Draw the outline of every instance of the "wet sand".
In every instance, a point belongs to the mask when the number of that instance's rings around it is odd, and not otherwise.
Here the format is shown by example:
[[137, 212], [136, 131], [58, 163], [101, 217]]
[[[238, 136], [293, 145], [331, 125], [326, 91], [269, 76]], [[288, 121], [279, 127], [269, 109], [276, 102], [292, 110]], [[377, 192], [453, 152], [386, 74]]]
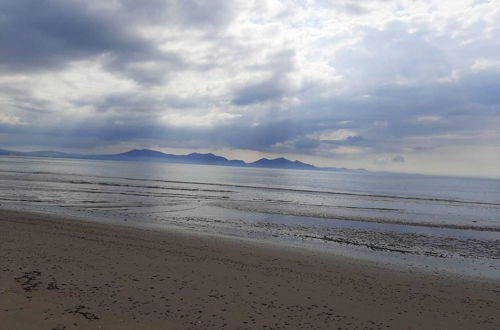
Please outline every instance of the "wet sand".
[[44, 215], [2, 210], [0, 214], [0, 329], [262, 329], [500, 329], [500, 280], [496, 281], [416, 271], [329, 255], [303, 249], [231, 239], [147, 230], [115, 225], [108, 225]]

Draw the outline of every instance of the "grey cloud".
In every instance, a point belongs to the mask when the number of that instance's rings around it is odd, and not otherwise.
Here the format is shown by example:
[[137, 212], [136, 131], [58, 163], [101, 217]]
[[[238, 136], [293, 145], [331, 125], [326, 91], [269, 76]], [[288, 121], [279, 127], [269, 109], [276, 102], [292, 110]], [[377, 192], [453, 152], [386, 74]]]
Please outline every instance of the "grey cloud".
[[292, 50], [285, 50], [269, 57], [266, 62], [260, 65], [252, 65], [247, 68], [253, 71], [265, 71], [271, 73], [271, 77], [262, 81], [250, 82], [243, 86], [238, 88], [234, 92], [235, 95], [232, 101], [233, 104], [243, 106], [262, 102], [279, 100], [285, 96], [293, 93], [293, 89], [288, 79], [288, 74], [294, 70], [295, 64], [295, 52]]
[[256, 126], [249, 126], [243, 119], [230, 126], [221, 126], [213, 130], [211, 133], [216, 141], [222, 141], [226, 145], [242, 149], [263, 150], [261, 151], [269, 150], [270, 146], [276, 143], [285, 141], [292, 137], [303, 135], [305, 132], [306, 127], [302, 127], [293, 121], [289, 120], [280, 120], [270, 121], [262, 125]]
[[233, 104], [242, 106], [261, 102], [277, 100], [281, 99], [282, 97], [286, 95], [288, 89], [286, 85], [286, 81], [284, 81], [279, 77], [272, 77], [272, 78], [261, 82], [255, 83], [245, 86], [241, 88], [235, 92], [235, 97], [232, 101]]
[[403, 163], [405, 162], [405, 158], [404, 157], [400, 155], [397, 155], [393, 157], [392, 160], [393, 163]]
[[331, 145], [340, 146], [358, 145], [362, 143], [359, 143], [365, 141], [365, 139], [361, 136], [357, 135], [355, 136], [350, 136], [348, 137], [344, 140], [322, 140], [321, 139], [322, 143], [326, 143]]
[[344, 5], [344, 10], [348, 13], [354, 15], [361, 15], [369, 13], [369, 10], [355, 2], [349, 2]]
[[167, 0], [148, 0], [144, 1], [128, 0], [120, 0], [124, 14], [131, 18], [140, 19], [143, 23], [150, 24], [168, 25], [188, 29], [210, 29], [210, 32], [224, 28], [232, 21], [237, 14], [237, 6], [233, 1], [217, 0], [208, 1], [186, 0], [181, 1]]
[[64, 126], [56, 125], [36, 126], [26, 125], [22, 126], [8, 125], [0, 125], [0, 132], [8, 135], [2, 138], [2, 144], [11, 146], [40, 144], [41, 145], [50, 145], [67, 148], [89, 148], [100, 147], [117, 143], [148, 140], [154, 141], [158, 144], [169, 144], [173, 146], [193, 146], [193, 141], [196, 141], [196, 148], [209, 147], [210, 139], [207, 139], [208, 133], [207, 129], [193, 128], [184, 128], [166, 127], [158, 123], [154, 116], [138, 116], [119, 123], [115, 120], [120, 117], [111, 117], [104, 121], [98, 120], [85, 120], [73, 121], [68, 117]]
[[[286, 144], [289, 150], [309, 154], [321, 149], [320, 144], [335, 148], [341, 146], [367, 147], [374, 152], [398, 153], [410, 148], [414, 150], [428, 150], [446, 145], [462, 144], [464, 140], [442, 139], [435, 139], [434, 136], [447, 135], [467, 136], [481, 133], [489, 129], [494, 131], [500, 117], [498, 94], [492, 92], [499, 89], [500, 74], [491, 72], [465, 75], [455, 82], [426, 84], [413, 86], [387, 85], [382, 88], [370, 89], [359, 91], [360, 95], [367, 94], [371, 97], [365, 98], [357, 96], [339, 96], [322, 102], [306, 103], [294, 111], [294, 115], [288, 118], [288, 122], [293, 123], [296, 134], [291, 133], [278, 139], [269, 139], [267, 145], [279, 142]], [[361, 135], [354, 136], [342, 141], [312, 141], [306, 135], [339, 128], [346, 128], [358, 131]], [[442, 120], [432, 121], [417, 121], [421, 116], [441, 116]], [[469, 143], [496, 144], [495, 140], [474, 140], [471, 136]], [[391, 123], [385, 127], [373, 126], [377, 120]], [[419, 145], [417, 140], [410, 143], [408, 139], [429, 137]], [[260, 143], [259, 148], [266, 148], [264, 143]], [[349, 122], [339, 126], [338, 122]]]
[[315, 139], [308, 138], [304, 138], [306, 139], [300, 139], [294, 142], [293, 149], [299, 151], [309, 150], [313, 150], [319, 147], [321, 142]]
[[187, 64], [182, 58], [182, 54], [162, 51], [157, 46], [156, 40], [151, 40], [141, 36], [135, 29], [138, 23], [155, 23], [146, 19], [152, 16], [157, 17], [156, 23], [181, 29], [200, 29], [205, 34], [207, 27], [217, 28], [226, 25], [231, 19], [230, 13], [232, 6], [223, 1], [205, 2], [191, 1], [121, 1], [111, 10], [98, 1], [28, 0], [0, 0], [0, 49], [0, 72], [14, 73], [40, 71], [60, 70], [73, 61], [89, 59], [101, 56], [106, 69], [115, 73], [129, 77], [143, 84], [150, 85], [163, 83], [169, 73], [194, 68], [196, 64]]
[[314, 0], [313, 3], [315, 3], [318, 7], [331, 9], [332, 8], [342, 13], [345, 13], [349, 15], [362, 15], [370, 12], [370, 10], [363, 6], [363, 2], [367, 2], [362, 0], [346, 0], [342, 1], [318, 0]]
[[[67, 127], [38, 127], [35, 119], [32, 126], [3, 126], [0, 131], [12, 133], [18, 131], [27, 136], [37, 136], [36, 141], [57, 141], [58, 137], [68, 144], [96, 141], [103, 143], [152, 139], [176, 146], [203, 147], [207, 145], [265, 151], [273, 151], [273, 145], [285, 144], [288, 152], [311, 154], [321, 154], [324, 148], [334, 149], [341, 146], [370, 148], [374, 152], [399, 153], [408, 148], [416, 150], [429, 149], [440, 146], [444, 143], [463, 143], [459, 141], [445, 140], [408, 144], [407, 139], [413, 137], [431, 137], [435, 135], [472, 134], [495, 126], [500, 116], [498, 105], [500, 101], [493, 98], [485, 104], [479, 104], [484, 90], [494, 90], [498, 80], [489, 73], [463, 77], [459, 81], [452, 83], [417, 86], [387, 86], [373, 90], [361, 91], [372, 95], [369, 99], [350, 96], [336, 97], [323, 102], [307, 102], [290, 112], [281, 113], [280, 117], [274, 117], [264, 108], [242, 113], [242, 117], [233, 121], [229, 124], [219, 123], [210, 128], [182, 127], [169, 127], [159, 122], [159, 114], [166, 109], [188, 109], [194, 106], [205, 106], [211, 103], [209, 99], [183, 99], [171, 94], [153, 98], [147, 94], [127, 93], [113, 93], [100, 99], [79, 100], [75, 106], [92, 105], [105, 114], [105, 120], [100, 118], [72, 123], [70, 117]], [[14, 100], [28, 111], [34, 111], [29, 117], [50, 116], [51, 104], [7, 87], [0, 92]], [[329, 130], [342, 128], [354, 130], [360, 133], [343, 141], [321, 141], [307, 136]], [[417, 117], [426, 115], [441, 116], [446, 119], [433, 122], [418, 122]], [[251, 126], [254, 117], [264, 117], [266, 121], [257, 126]], [[374, 121], [386, 121], [391, 124], [386, 127], [372, 126]]]
[[3, 17], [0, 21], [0, 44], [2, 48], [0, 55], [0, 68], [4, 71], [19, 71], [60, 68], [66, 64], [68, 60], [75, 60], [114, 51], [129, 54], [136, 54], [152, 51], [152, 46], [145, 41], [130, 33], [130, 29], [123, 26], [119, 26], [113, 17], [106, 17], [97, 12], [91, 12], [83, 3], [56, 0], [34, 1], [23, 0], [15, 1], [1, 0], [0, 7]]
[[272, 54], [265, 59], [264, 63], [251, 65], [246, 67], [249, 71], [266, 71], [274, 73], [276, 75], [283, 75], [288, 73], [294, 70], [295, 66], [296, 54], [295, 50], [291, 49], [286, 49], [276, 53]]
[[118, 75], [129, 77], [146, 86], [164, 84], [168, 79], [168, 73], [181, 71], [186, 69], [190, 66], [184, 61], [180, 55], [170, 52], [165, 52], [161, 53], [155, 50], [149, 52], [132, 54], [120, 54], [108, 56], [105, 62], [107, 70], [113, 72]]
[[117, 93], [111, 93], [101, 97], [89, 98], [88, 97], [76, 100], [73, 104], [76, 106], [92, 106], [99, 112], [116, 112], [125, 117], [129, 114], [139, 112], [146, 114], [153, 114], [162, 112], [169, 109], [182, 110], [186, 109], [201, 108], [208, 106], [210, 101], [209, 99], [201, 97], [183, 97], [173, 94], [166, 93], [159, 96], [152, 96], [146, 93], [134, 92], [121, 92]]
[[[450, 48], [445, 44], [449, 41], [436, 38], [431, 38], [432, 34], [425, 26], [416, 27], [397, 21], [386, 25], [385, 29], [381, 30], [366, 28], [363, 33], [363, 37], [360, 42], [339, 52], [331, 64], [350, 81], [359, 84], [371, 83], [376, 84], [394, 83], [401, 79], [406, 79], [413, 83], [419, 83], [428, 81], [436, 77], [444, 77], [450, 74], [452, 69], [448, 55], [442, 48]], [[411, 29], [417, 28], [416, 32]]]

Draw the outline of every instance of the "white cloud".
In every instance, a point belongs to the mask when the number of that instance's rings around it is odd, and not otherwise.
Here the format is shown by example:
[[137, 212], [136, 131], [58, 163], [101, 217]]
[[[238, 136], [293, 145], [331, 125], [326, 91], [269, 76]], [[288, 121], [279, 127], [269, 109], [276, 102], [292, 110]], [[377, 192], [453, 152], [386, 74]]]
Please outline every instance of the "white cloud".
[[217, 123], [226, 122], [232, 119], [238, 118], [241, 116], [237, 114], [223, 113], [213, 110], [208, 113], [202, 115], [179, 113], [181, 112], [172, 112], [161, 116], [161, 120], [168, 126], [189, 127], [210, 127]]
[[0, 113], [0, 124], [19, 125], [23, 124], [22, 119], [14, 115], [10, 114], [8, 114]]
[[441, 120], [441, 117], [439, 116], [421, 116], [417, 118], [418, 123], [419, 122], [436, 122]]
[[340, 141], [344, 141], [348, 139], [350, 137], [354, 137], [358, 135], [357, 133], [351, 130], [345, 129], [338, 129], [340, 130], [330, 131], [324, 132], [319, 135], [319, 139], [322, 140]]
[[500, 71], [500, 60], [497, 60], [480, 58], [475, 61], [472, 66], [471, 69], [476, 72], [489, 70], [487, 71]]
[[388, 127], [389, 125], [390, 124], [386, 121], [375, 121], [374, 123], [373, 121], [373, 126], [378, 127]]

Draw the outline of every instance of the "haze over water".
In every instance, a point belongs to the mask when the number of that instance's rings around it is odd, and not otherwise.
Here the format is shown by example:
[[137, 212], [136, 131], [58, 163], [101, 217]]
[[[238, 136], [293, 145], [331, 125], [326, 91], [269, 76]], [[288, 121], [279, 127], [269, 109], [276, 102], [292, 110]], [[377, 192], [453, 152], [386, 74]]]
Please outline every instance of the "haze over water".
[[373, 259], [396, 260], [427, 266], [445, 261], [454, 270], [468, 268], [474, 274], [500, 274], [500, 181], [496, 180], [374, 173], [356, 173], [227, 167], [196, 165], [8, 157], [0, 157], [0, 207], [82, 216], [100, 221], [108, 221], [152, 228], [172, 228], [210, 234], [269, 240], [277, 242], [321, 248], [325, 251]]

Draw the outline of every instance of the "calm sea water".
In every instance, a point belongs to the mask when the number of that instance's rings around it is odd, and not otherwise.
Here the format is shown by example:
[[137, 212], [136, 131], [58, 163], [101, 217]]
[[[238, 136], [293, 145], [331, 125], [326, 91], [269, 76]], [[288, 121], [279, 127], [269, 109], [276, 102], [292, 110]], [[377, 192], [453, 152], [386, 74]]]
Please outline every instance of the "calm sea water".
[[477, 179], [394, 174], [311, 171], [151, 163], [38, 158], [0, 157], [0, 207], [83, 216], [102, 221], [123, 223], [156, 228], [173, 228], [212, 234], [271, 240], [309, 246], [319, 246], [323, 249], [343, 253], [392, 258], [402, 260], [419, 259], [424, 265], [441, 264], [444, 259], [452, 269], [452, 260], [468, 269], [472, 263], [477, 272], [495, 274], [500, 268], [500, 180]]

